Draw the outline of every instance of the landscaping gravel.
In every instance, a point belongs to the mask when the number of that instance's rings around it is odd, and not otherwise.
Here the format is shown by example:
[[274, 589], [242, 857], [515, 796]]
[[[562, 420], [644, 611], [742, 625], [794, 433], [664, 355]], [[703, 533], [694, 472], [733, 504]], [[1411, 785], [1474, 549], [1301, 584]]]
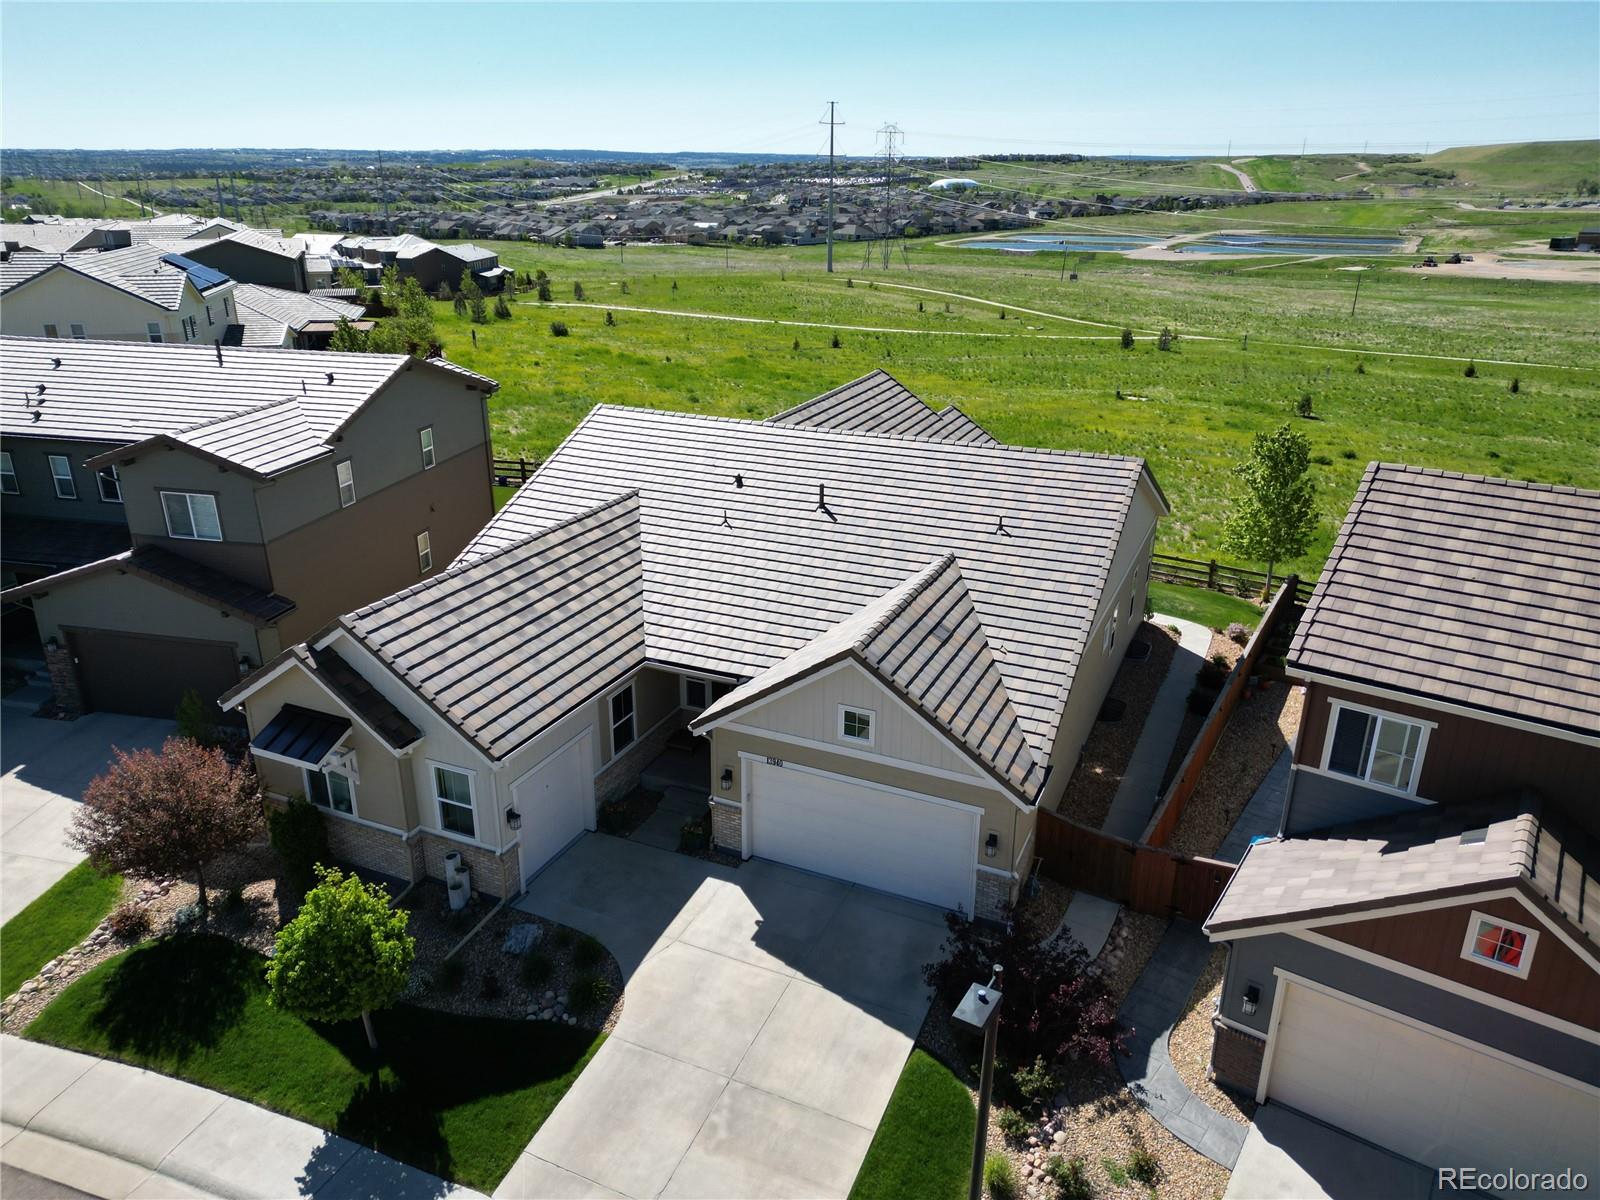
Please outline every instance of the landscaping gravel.
[[1022, 901], [1015, 910], [1013, 919], [1019, 929], [1028, 934], [1037, 942], [1050, 936], [1059, 925], [1071, 901], [1073, 892], [1060, 882], [1042, 875], [1038, 877], [1036, 894]]
[[1249, 1125], [1256, 1107], [1253, 1099], [1219, 1086], [1208, 1076], [1213, 1032], [1212, 1017], [1216, 1010], [1226, 964], [1226, 947], [1217, 946], [1197, 981], [1184, 1013], [1169, 1036], [1169, 1052], [1179, 1076], [1193, 1092], [1219, 1113], [1241, 1124]]
[[1140, 625], [1133, 636], [1150, 644], [1150, 655], [1138, 662], [1124, 660], [1114, 678], [1107, 699], [1124, 703], [1122, 718], [1116, 721], [1097, 721], [1085, 743], [1058, 810], [1062, 816], [1097, 829], [1104, 823], [1155, 697], [1167, 675], [1179, 640], [1172, 630], [1146, 621]]

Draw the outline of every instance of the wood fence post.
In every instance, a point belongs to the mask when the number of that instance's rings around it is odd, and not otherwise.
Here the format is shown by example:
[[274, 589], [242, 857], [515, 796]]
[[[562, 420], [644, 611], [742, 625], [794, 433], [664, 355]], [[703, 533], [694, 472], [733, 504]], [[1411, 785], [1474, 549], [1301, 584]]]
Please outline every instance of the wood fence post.
[[1208, 565], [1208, 589], [1212, 590], [1216, 590], [1217, 584], [1217, 563], [1215, 559], [1211, 559]]

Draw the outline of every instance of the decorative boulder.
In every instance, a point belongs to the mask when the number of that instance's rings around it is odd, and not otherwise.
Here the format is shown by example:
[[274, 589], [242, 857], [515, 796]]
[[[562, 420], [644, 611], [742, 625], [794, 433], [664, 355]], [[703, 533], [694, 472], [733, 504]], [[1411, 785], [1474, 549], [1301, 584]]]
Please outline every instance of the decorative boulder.
[[541, 940], [543, 935], [543, 927], [536, 923], [524, 923], [512, 927], [507, 933], [502, 944], [502, 952], [519, 956], [527, 955]]

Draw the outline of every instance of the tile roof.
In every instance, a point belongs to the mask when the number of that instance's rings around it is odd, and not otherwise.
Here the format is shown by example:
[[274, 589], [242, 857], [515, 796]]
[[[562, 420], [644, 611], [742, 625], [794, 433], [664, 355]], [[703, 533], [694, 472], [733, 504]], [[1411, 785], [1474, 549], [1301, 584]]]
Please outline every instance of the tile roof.
[[820, 669], [848, 658], [858, 661], [938, 727], [948, 731], [967, 753], [1023, 798], [1032, 801], [1043, 779], [1045, 765], [1035, 758], [995, 662], [983, 625], [973, 606], [954, 555], [947, 555], [816, 637], [812, 641], [713, 704], [692, 723], [696, 729], [724, 717]]
[[939, 415], [945, 436], [944, 440], [957, 441], [969, 444], [998, 444], [997, 440], [976, 421], [953, 404], [940, 411]]
[[494, 382], [441, 359], [422, 360], [396, 355], [113, 341], [104, 342], [0, 336], [0, 371], [8, 385], [0, 395], [0, 430], [8, 437], [46, 437], [123, 446], [156, 438], [181, 443], [257, 475], [270, 475], [332, 452], [328, 440], [399, 372], [416, 369], [448, 371], [492, 391]]
[[130, 534], [125, 523], [35, 517], [7, 512], [0, 516], [0, 548], [6, 563], [23, 564], [61, 570], [79, 566], [118, 554], [130, 548]]
[[358, 304], [255, 284], [240, 283], [235, 286], [234, 303], [243, 331], [242, 345], [283, 346], [290, 331], [297, 333], [314, 321], [338, 321], [341, 317], [353, 321], [365, 319], [365, 308]]
[[57, 587], [70, 581], [111, 570], [141, 577], [208, 604], [213, 604], [241, 616], [258, 627], [270, 625], [295, 608], [293, 601], [153, 545], [141, 546], [10, 589], [0, 594], [9, 602]]
[[1600, 735], [1600, 492], [1375, 463], [1364, 476], [1287, 658], [1291, 669], [1325, 674], [1591, 735]]
[[0, 266], [0, 292], [11, 290], [52, 269], [71, 271], [131, 294], [170, 311], [176, 311], [181, 305], [185, 284], [190, 283], [203, 295], [218, 288], [230, 286], [232, 281], [199, 264], [173, 260], [177, 252], [166, 242], [151, 242], [103, 252], [82, 252], [59, 255], [29, 255]]
[[1140, 478], [1149, 478], [1139, 459], [1039, 449], [919, 441], [614, 406], [598, 406], [461, 554], [461, 563], [509, 545], [601, 501], [638, 489], [646, 591], [645, 634], [649, 658], [660, 663], [746, 678], [758, 675], [945, 554], [953, 554], [1025, 733], [1039, 758], [1046, 759]]
[[1262, 842], [1252, 845], [1204, 925], [1213, 934], [1381, 909], [1433, 899], [1464, 898], [1509, 885], [1522, 889], [1591, 943], [1600, 942], [1600, 859], [1592, 842], [1533, 797], [1491, 805], [1433, 806], [1397, 816], [1357, 823], [1308, 836]]
[[947, 420], [945, 415], [956, 410], [934, 410], [885, 370], [876, 369], [866, 375], [768, 418], [769, 423], [831, 430], [881, 434], [897, 437], [945, 441], [994, 443], [994, 439], [969, 418], [957, 413], [958, 420]]
[[644, 662], [645, 644], [639, 497], [631, 491], [452, 568], [436, 577], [340, 618], [339, 625], [385, 664], [490, 758], [500, 758], [606, 687], [625, 678]]
[[241, 694], [253, 688], [284, 666], [291, 663], [320, 683], [345, 707], [360, 718], [392, 750], [401, 751], [422, 739], [422, 731], [390, 701], [373, 687], [343, 656], [330, 647], [316, 647], [331, 626], [307, 641], [292, 646], [244, 678], [217, 701], [224, 710], [237, 706]]

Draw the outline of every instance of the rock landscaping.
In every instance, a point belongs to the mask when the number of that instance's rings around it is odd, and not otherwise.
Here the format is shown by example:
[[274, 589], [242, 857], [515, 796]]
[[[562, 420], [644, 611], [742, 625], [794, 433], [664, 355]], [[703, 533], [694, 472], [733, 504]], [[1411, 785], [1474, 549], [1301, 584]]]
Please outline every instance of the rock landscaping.
[[1249, 1124], [1257, 1106], [1252, 1098], [1217, 1085], [1208, 1075], [1213, 1033], [1212, 1020], [1220, 994], [1226, 962], [1226, 948], [1219, 946], [1213, 953], [1199, 978], [1184, 1014], [1169, 1036], [1169, 1052], [1177, 1072], [1188, 1088], [1218, 1112], [1241, 1124]]

